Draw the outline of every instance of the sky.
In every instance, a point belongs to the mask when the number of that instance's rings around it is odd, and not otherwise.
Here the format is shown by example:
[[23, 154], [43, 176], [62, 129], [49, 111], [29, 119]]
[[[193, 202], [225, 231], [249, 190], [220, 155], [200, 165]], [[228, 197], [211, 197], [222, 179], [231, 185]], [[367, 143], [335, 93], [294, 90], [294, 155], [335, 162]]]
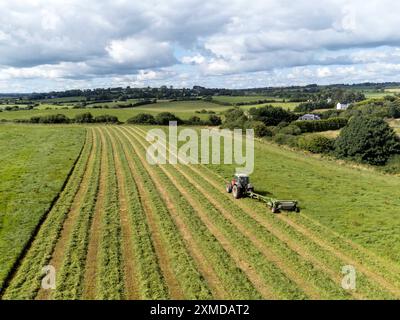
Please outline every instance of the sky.
[[171, 85], [175, 87], [190, 87], [200, 85], [208, 87], [243, 88], [294, 85], [400, 81], [400, 1], [394, 0], [170, 0], [148, 0], [142, 1], [120, 0], [0, 0], [0, 92], [43, 92], [58, 90], [127, 86], [136, 87]]

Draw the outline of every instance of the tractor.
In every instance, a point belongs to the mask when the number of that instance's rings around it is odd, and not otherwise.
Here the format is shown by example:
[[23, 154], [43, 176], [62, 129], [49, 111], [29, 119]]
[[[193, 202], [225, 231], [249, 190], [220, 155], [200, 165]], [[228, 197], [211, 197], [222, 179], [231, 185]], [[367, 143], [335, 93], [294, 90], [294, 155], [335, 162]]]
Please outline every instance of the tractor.
[[232, 180], [226, 185], [226, 189], [227, 193], [232, 193], [235, 199], [239, 199], [243, 197], [247, 197], [261, 201], [267, 204], [271, 209], [272, 213], [278, 213], [282, 210], [287, 211], [291, 211], [300, 212], [297, 201], [293, 200], [278, 200], [261, 195], [254, 192], [254, 188], [250, 181], [249, 175], [243, 174], [235, 174]]
[[233, 178], [230, 183], [227, 184], [226, 189], [227, 193], [232, 193], [234, 198], [236, 199], [240, 199], [241, 197], [245, 196], [250, 192], [254, 192], [254, 189], [250, 182], [249, 176], [244, 174], [235, 174]]

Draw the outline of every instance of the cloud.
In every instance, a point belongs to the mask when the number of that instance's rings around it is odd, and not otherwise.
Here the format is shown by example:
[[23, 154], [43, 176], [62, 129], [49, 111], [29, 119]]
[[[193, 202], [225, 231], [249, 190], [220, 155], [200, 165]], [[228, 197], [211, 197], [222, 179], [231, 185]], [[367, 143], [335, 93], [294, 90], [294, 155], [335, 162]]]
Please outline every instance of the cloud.
[[[399, 2], [394, 0], [319, 0], [251, 0], [216, 0], [212, 1], [194, 0], [172, 0], [167, 2], [159, 0], [136, 1], [122, 0], [74, 0], [62, 1], [40, 0], [2, 0], [0, 5], [0, 72], [1, 90], [7, 90], [7, 81], [11, 88], [23, 88], [27, 91], [42, 87], [68, 85], [93, 86], [114, 83], [157, 85], [163, 81], [175, 85], [211, 84], [215, 86], [248, 86], [309, 81], [314, 82], [332, 81], [349, 82], [356, 80], [394, 79], [400, 63]], [[351, 68], [357, 72], [340, 72]]]

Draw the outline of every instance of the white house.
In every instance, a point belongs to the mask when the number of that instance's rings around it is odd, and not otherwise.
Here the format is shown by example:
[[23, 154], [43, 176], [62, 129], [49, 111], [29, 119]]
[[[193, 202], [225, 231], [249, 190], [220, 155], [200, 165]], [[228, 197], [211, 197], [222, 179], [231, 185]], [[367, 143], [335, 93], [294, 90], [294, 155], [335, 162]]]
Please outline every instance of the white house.
[[348, 103], [338, 103], [337, 106], [337, 108], [335, 109], [340, 110], [347, 110], [349, 108], [350, 104]]

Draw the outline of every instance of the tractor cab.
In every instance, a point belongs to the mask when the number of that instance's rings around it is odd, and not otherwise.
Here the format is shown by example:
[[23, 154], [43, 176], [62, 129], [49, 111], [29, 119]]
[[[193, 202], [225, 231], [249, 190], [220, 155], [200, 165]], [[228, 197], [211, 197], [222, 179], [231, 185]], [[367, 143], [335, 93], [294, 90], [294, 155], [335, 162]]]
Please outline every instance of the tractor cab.
[[239, 185], [244, 188], [245, 187], [248, 185], [250, 180], [249, 176], [241, 174], [238, 174], [234, 176], [234, 180], [236, 181], [237, 185]]
[[249, 193], [254, 191], [253, 187], [250, 183], [250, 179], [248, 175], [244, 174], [235, 174], [232, 179], [230, 183], [227, 184], [226, 191], [229, 193], [233, 193], [234, 198], [238, 199], [244, 196], [247, 196]]

